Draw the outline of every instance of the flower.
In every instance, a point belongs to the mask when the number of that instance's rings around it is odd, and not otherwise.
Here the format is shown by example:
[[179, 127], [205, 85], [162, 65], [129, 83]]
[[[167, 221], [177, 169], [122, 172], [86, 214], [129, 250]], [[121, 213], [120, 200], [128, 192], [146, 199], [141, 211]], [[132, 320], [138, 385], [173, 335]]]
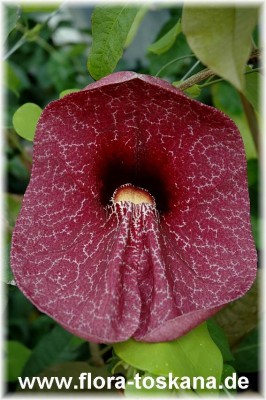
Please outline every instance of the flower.
[[78, 92], [51, 103], [45, 109], [39, 121], [35, 137], [32, 174], [13, 236], [11, 262], [17, 285], [40, 310], [51, 316], [69, 331], [90, 341], [108, 343], [123, 341], [131, 337], [141, 341], [155, 342], [172, 340], [182, 335], [212, 315], [227, 303], [241, 296], [250, 288], [256, 273], [256, 252], [251, 232], [245, 154], [241, 137], [234, 123], [220, 111], [189, 98], [168, 83], [160, 79], [131, 72], [120, 72], [108, 76]]

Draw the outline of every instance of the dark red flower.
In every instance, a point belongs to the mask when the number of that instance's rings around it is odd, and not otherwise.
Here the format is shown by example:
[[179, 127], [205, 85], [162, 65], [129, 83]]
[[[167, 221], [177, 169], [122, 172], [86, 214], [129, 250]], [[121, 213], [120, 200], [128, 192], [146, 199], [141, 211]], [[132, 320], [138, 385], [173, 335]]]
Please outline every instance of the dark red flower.
[[48, 105], [41, 116], [36, 132], [32, 174], [13, 236], [12, 265], [17, 285], [38, 308], [52, 317], [68, 330], [91, 341], [108, 343], [126, 340], [131, 337], [143, 341], [165, 341], [177, 338], [213, 314], [225, 304], [241, 296], [250, 288], [256, 274], [256, 255], [250, 224], [245, 155], [241, 137], [233, 122], [216, 109], [190, 99], [169, 84], [159, 79], [130, 72], [114, 73], [81, 91], [67, 96]]

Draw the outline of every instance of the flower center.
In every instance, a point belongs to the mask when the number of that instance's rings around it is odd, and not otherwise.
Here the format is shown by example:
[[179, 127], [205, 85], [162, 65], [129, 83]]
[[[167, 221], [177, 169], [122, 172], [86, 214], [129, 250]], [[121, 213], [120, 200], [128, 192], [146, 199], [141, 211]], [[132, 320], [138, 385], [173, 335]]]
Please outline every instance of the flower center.
[[134, 185], [130, 184], [126, 184], [117, 188], [114, 193], [112, 199], [114, 203], [121, 202], [131, 202], [134, 204], [139, 204], [144, 203], [152, 205], [155, 205], [155, 201], [148, 191], [142, 188], [136, 187]]

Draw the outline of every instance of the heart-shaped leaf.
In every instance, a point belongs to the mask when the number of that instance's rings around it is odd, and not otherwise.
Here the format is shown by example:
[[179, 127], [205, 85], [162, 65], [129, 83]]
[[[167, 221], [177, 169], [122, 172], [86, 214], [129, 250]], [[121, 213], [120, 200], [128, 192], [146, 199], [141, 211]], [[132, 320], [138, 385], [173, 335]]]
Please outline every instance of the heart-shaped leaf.
[[175, 376], [187, 376], [191, 378], [194, 376], [201, 376], [205, 378], [212, 376], [216, 377], [218, 383], [220, 382], [223, 366], [223, 359], [220, 351], [211, 338], [205, 322], [185, 335], [174, 341], [157, 343], [150, 343], [138, 342], [131, 339], [125, 342], [115, 344], [114, 349], [116, 353], [122, 360], [138, 369], [157, 375], [167, 376], [170, 372]]
[[43, 110], [39, 106], [33, 103], [26, 103], [19, 108], [15, 113], [13, 117], [13, 125], [16, 131], [21, 137], [30, 141], [33, 141], [37, 123]]
[[203, 6], [197, 7], [186, 4], [183, 10], [182, 21], [183, 31], [192, 50], [201, 62], [207, 66], [217, 74], [233, 84], [238, 90], [243, 91], [244, 87], [244, 73], [247, 61], [249, 57], [251, 49], [251, 35], [256, 24], [258, 11], [257, 7], [238, 7], [232, 6], [228, 7], [207, 6]]

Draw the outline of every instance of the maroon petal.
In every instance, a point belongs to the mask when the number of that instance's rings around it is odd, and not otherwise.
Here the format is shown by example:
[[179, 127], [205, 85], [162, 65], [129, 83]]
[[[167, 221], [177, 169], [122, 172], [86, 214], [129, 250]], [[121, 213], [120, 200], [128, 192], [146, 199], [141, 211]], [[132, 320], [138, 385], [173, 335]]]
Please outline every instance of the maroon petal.
[[[245, 155], [242, 140], [236, 127], [230, 119], [215, 109], [188, 98], [169, 84], [160, 79], [128, 72], [110, 75], [80, 91], [47, 105], [38, 124], [34, 146], [34, 160], [31, 178], [14, 232], [11, 259], [16, 282], [25, 295], [41, 310], [51, 316], [67, 329], [77, 335], [96, 342], [117, 342], [133, 337], [138, 340], [149, 341], [171, 340], [182, 335], [213, 314], [225, 304], [241, 296], [250, 288], [256, 273], [256, 251], [251, 233]], [[148, 193], [138, 205], [124, 197], [125, 184], [134, 191], [137, 187], [146, 189]]]

